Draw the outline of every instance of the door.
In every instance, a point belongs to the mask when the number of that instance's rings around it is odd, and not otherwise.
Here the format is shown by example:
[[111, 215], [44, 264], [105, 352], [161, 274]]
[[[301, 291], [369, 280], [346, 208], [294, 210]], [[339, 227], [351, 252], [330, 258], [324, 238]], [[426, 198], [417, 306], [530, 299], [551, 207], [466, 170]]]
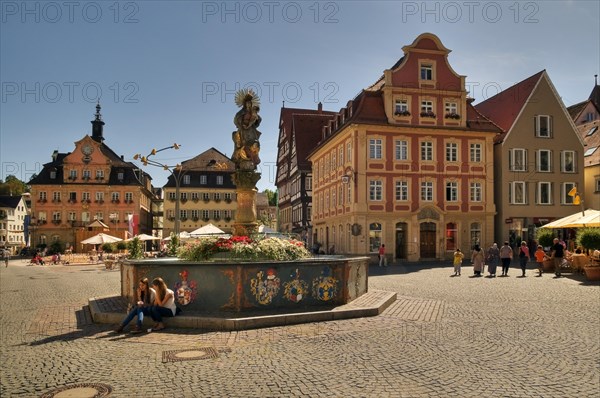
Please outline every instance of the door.
[[436, 250], [435, 246], [436, 238], [436, 227], [435, 223], [428, 222], [420, 224], [420, 258], [436, 258]]
[[396, 251], [395, 249], [397, 259], [407, 259], [407, 243], [406, 239], [407, 233], [407, 223], [397, 223], [396, 226]]

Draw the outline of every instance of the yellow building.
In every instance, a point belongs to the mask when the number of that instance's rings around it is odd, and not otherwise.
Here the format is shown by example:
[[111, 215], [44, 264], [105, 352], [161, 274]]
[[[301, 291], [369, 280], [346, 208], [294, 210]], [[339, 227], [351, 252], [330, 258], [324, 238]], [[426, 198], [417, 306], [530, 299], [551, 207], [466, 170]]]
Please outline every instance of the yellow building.
[[474, 244], [488, 245], [493, 242], [494, 219], [493, 180], [489, 178], [493, 169], [493, 139], [501, 130], [472, 107], [465, 88], [465, 77], [455, 73], [447, 62], [449, 51], [434, 34], [425, 33], [416, 38], [412, 44], [403, 48], [404, 56], [373, 85], [363, 91], [335, 115], [323, 129], [320, 143], [310, 155], [313, 179], [312, 212], [313, 240], [321, 244], [322, 250], [376, 256], [380, 245], [385, 244], [387, 255], [397, 260], [448, 259], [457, 247], [468, 253]]
[[235, 217], [236, 201], [235, 186], [232, 179], [232, 174], [235, 170], [235, 164], [227, 157], [215, 148], [211, 148], [197, 156], [181, 163], [181, 168], [174, 171], [163, 188], [164, 194], [164, 211], [163, 236], [168, 236], [175, 230], [178, 184], [180, 197], [179, 208], [179, 230], [189, 232], [211, 223], [227, 233], [231, 232]]

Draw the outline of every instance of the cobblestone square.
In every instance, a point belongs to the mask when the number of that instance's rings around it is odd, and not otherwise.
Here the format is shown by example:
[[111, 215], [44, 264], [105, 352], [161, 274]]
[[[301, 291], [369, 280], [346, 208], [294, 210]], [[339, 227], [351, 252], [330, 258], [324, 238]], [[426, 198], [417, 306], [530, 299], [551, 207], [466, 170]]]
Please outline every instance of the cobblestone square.
[[[0, 267], [0, 397], [38, 397], [66, 386], [79, 384], [81, 394], [89, 394], [95, 384], [103, 386], [104, 396], [117, 397], [447, 397], [598, 397], [600, 393], [600, 289], [598, 283], [588, 283], [582, 275], [570, 275], [557, 279], [548, 274], [538, 278], [531, 269], [526, 278], [519, 278], [515, 269], [508, 278], [470, 278], [470, 267], [464, 267], [461, 277], [451, 277], [451, 267], [444, 263], [425, 263], [370, 267], [369, 288], [398, 292], [397, 300], [379, 316], [364, 318], [232, 332], [212, 332], [168, 328], [164, 331], [140, 334], [114, 334], [111, 326], [93, 324], [87, 305], [89, 298], [119, 294], [119, 271], [106, 271], [102, 265], [70, 266], [27, 266], [19, 260], [12, 260], [8, 268]], [[164, 360], [166, 354], [178, 360]]]

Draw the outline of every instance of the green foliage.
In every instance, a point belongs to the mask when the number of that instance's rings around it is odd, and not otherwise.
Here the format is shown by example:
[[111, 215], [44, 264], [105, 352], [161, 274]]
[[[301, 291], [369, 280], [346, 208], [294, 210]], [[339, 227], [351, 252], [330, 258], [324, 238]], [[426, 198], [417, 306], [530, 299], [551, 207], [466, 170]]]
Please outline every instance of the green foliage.
[[167, 245], [167, 254], [170, 256], [177, 256], [177, 252], [179, 247], [179, 242], [180, 240], [178, 236], [173, 233], [172, 233], [170, 237], [171, 237]]
[[128, 244], [129, 256], [130, 259], [138, 259], [143, 258], [143, 247], [142, 242], [138, 237], [134, 237]]
[[582, 246], [584, 249], [593, 250], [600, 250], [600, 228], [594, 227], [588, 227], [584, 228], [579, 228], [577, 231], [577, 236], [576, 241], [578, 246]]
[[26, 192], [30, 192], [29, 186], [22, 181], [18, 179], [13, 175], [8, 175], [5, 181], [0, 180], [0, 195], [9, 195], [18, 196]]
[[546, 228], [541, 228], [536, 231], [536, 241], [537, 239], [539, 245], [543, 247], [547, 247], [552, 246], [555, 236], [554, 232], [550, 229]]
[[63, 253], [65, 249], [65, 245], [63, 242], [59, 241], [55, 241], [50, 245], [48, 250], [48, 254], [52, 254]]
[[277, 206], [278, 196], [277, 192], [269, 189], [265, 189], [263, 192], [265, 193], [268, 199], [268, 202], [269, 206]]
[[103, 252], [108, 253], [113, 253], [114, 249], [114, 245], [110, 243], [104, 243], [102, 246], [102, 248]]
[[122, 251], [127, 249], [127, 243], [123, 241], [120, 241], [116, 243], [117, 250]]

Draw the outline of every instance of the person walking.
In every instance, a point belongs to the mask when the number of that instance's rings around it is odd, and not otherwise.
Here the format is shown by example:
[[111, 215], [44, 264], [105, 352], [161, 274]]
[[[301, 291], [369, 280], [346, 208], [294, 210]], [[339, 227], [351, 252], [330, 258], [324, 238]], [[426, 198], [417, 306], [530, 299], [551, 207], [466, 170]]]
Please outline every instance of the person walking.
[[474, 274], [474, 276], [480, 277], [482, 275], [484, 263], [484, 254], [479, 245], [475, 245], [473, 252], [472, 250], [471, 260], [473, 264]]
[[387, 266], [387, 262], [385, 260], [385, 244], [381, 244], [378, 254], [379, 254], [379, 267], [382, 267], [382, 265]]
[[551, 258], [553, 259], [555, 274], [556, 279], [561, 277], [561, 265], [563, 260], [565, 247], [560, 242], [558, 238], [554, 238], [552, 247], [551, 248]]
[[543, 272], [543, 261], [547, 259], [548, 258], [541, 245], [540, 244], [534, 254], [538, 267], [539, 274], [536, 276], [541, 277]]
[[500, 261], [500, 251], [498, 247], [497, 243], [493, 243], [493, 245], [488, 249], [486, 259], [488, 266], [489, 277], [496, 277], [496, 270], [498, 265]]
[[522, 271], [522, 273], [521, 277], [526, 277], [526, 272], [527, 262], [529, 261], [530, 255], [529, 249], [526, 241], [522, 241], [519, 250], [519, 259], [520, 267]]
[[513, 251], [511, 247], [509, 246], [509, 242], [505, 241], [503, 246], [500, 249], [500, 258], [502, 265], [502, 272], [501, 276], [508, 276], [508, 272], [513, 255]]
[[453, 259], [454, 273], [453, 277], [454, 276], [460, 276], [461, 274], [461, 270], [462, 262], [464, 258], [464, 255], [458, 247], [454, 253]]
[[8, 250], [4, 249], [3, 252], [3, 258], [5, 263], [5, 267], [8, 267], [9, 262], [10, 258], [10, 255]]

